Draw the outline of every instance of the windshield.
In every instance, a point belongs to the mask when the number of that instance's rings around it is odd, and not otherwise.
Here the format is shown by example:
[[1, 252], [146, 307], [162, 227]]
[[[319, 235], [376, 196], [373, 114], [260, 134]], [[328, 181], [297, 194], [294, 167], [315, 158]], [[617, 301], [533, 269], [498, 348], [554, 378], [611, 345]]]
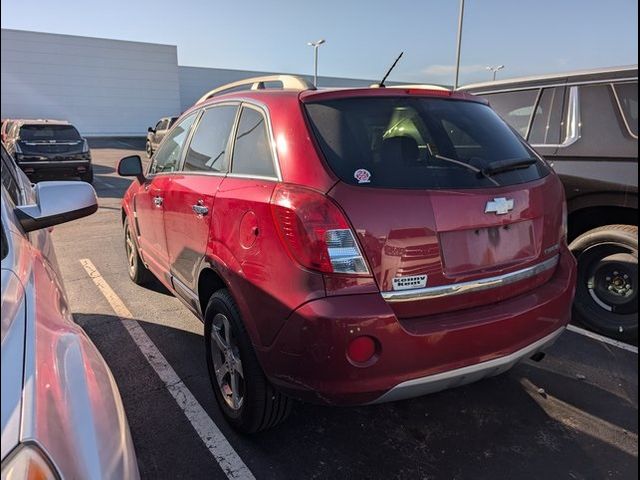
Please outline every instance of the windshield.
[[60, 142], [79, 142], [81, 138], [76, 128], [70, 125], [57, 125], [43, 124], [41, 125], [23, 125], [20, 129], [20, 133], [19, 134], [20, 140], [30, 142], [47, 142], [51, 141]]
[[514, 168], [504, 168], [494, 172], [491, 167], [500, 161], [510, 164], [533, 158], [534, 154], [491, 108], [481, 103], [444, 99], [393, 97], [389, 98], [354, 98], [308, 103], [306, 107], [312, 127], [325, 158], [334, 172], [346, 183], [373, 187], [430, 189], [447, 188], [477, 188], [501, 186], [528, 182], [545, 176], [549, 170], [539, 159]]

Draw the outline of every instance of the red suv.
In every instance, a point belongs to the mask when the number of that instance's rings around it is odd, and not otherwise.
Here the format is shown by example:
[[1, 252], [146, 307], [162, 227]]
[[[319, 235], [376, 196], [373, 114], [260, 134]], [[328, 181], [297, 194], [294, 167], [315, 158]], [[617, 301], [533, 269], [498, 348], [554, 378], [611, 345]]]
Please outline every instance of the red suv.
[[[422, 395], [504, 372], [522, 358], [542, 358], [541, 351], [558, 337], [569, 320], [575, 284], [575, 263], [566, 246], [566, 211], [562, 185], [550, 167], [482, 100], [466, 94], [435, 88], [370, 88], [319, 90], [297, 77], [280, 76], [246, 80], [211, 91], [180, 117], [157, 150], [145, 175], [138, 156], [121, 159], [119, 174], [137, 177], [124, 196], [122, 214], [131, 279], [142, 284], [153, 274], [204, 322], [207, 361], [216, 399], [229, 422], [240, 431], [253, 432], [276, 425], [287, 416], [292, 398], [328, 404], [371, 404]], [[279, 82], [283, 88], [265, 88]]]

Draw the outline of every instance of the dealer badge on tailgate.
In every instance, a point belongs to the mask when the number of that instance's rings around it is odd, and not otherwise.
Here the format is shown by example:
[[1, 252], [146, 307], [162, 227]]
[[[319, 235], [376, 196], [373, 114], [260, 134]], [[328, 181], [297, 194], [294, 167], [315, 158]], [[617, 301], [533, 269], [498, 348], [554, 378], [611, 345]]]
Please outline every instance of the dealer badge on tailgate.
[[392, 281], [393, 290], [404, 290], [420, 288], [426, 287], [427, 279], [427, 274], [423, 275], [409, 276], [395, 277]]

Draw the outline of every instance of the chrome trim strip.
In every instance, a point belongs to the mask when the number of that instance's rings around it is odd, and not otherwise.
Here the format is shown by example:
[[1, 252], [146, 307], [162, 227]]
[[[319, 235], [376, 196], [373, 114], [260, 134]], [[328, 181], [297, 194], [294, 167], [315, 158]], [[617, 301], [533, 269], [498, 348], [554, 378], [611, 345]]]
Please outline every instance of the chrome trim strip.
[[397, 385], [369, 404], [376, 404], [415, 397], [471, 383], [484, 378], [497, 375], [506, 371], [522, 360], [532, 356], [550, 346], [565, 330], [564, 325], [550, 334], [513, 353], [491, 360], [441, 373], [406, 381]]
[[559, 254], [535, 265], [513, 272], [497, 276], [485, 278], [477, 280], [446, 285], [400, 291], [389, 291], [381, 292], [382, 297], [389, 302], [402, 302], [423, 300], [448, 296], [452, 296], [501, 287], [512, 284], [537, 275], [543, 272], [556, 267], [559, 261]]
[[617, 92], [614, 84], [612, 83], [610, 86], [613, 92], [618, 108], [620, 114], [622, 118], [628, 133], [633, 138], [638, 140], [638, 135], [632, 132], [626, 116], [624, 112]]

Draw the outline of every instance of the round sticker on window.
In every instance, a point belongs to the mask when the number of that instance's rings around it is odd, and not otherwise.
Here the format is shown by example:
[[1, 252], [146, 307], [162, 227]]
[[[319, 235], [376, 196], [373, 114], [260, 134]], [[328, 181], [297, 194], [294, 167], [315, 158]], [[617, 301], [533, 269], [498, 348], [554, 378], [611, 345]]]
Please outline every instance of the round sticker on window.
[[358, 182], [360, 184], [366, 183], [370, 183], [371, 174], [368, 170], [364, 169], [357, 169], [354, 173], [354, 177]]

